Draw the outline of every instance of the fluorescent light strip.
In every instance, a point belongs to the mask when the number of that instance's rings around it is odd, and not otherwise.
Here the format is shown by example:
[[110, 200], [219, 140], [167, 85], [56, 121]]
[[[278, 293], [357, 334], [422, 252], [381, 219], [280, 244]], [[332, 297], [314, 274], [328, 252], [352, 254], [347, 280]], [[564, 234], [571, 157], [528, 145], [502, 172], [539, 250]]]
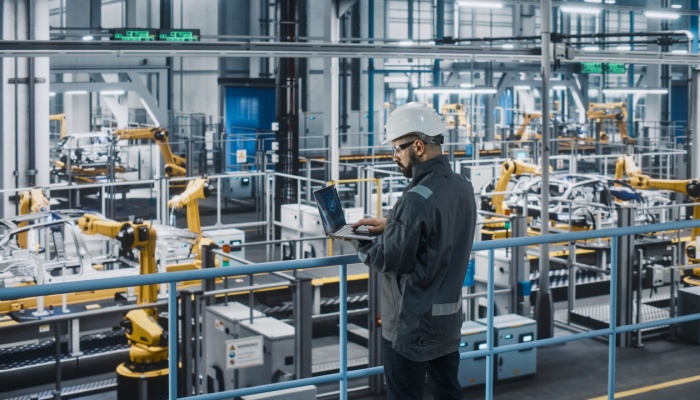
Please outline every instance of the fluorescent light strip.
[[674, 20], [680, 18], [680, 14], [674, 12], [660, 11], [645, 11], [644, 14], [647, 18], [651, 18], [666, 19]]
[[513, 88], [516, 90], [529, 90], [532, 88], [528, 85], [515, 85]]
[[86, 90], [68, 90], [70, 91], [65, 91], [64, 94], [67, 95], [82, 94], [86, 94], [89, 92]]
[[399, 41], [397, 44], [400, 46], [411, 46], [415, 43], [411, 40], [402, 40], [404, 41]]
[[658, 88], [612, 88], [608, 89], [603, 89], [603, 93], [607, 95], [616, 94], [668, 94], [668, 89]]
[[463, 7], [482, 8], [502, 8], [505, 4], [498, 2], [485, 1], [487, 0], [483, 1], [460, 1], [458, 2], [459, 6]]
[[566, 13], [588, 14], [595, 15], [599, 14], [601, 11], [601, 9], [592, 7], [569, 6], [560, 6], [560, 11]]
[[422, 93], [426, 94], [435, 93], [458, 94], [493, 94], [497, 93], [497, 89], [493, 88], [458, 88], [440, 87], [435, 88], [419, 88], [414, 90], [414, 93]]
[[102, 95], [122, 95], [126, 92], [123, 90], [105, 90], [98, 92]]

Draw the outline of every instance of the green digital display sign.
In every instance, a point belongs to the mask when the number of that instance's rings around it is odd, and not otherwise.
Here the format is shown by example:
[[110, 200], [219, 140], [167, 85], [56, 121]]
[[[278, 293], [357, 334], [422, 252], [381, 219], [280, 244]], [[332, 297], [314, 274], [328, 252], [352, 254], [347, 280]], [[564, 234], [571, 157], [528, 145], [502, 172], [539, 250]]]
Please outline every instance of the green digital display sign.
[[607, 73], [612, 74], [622, 74], [626, 73], [626, 68], [624, 63], [604, 63], [604, 67]]
[[580, 73], [583, 74], [602, 74], [603, 70], [603, 68], [602, 63], [596, 62], [583, 62], [581, 63], [580, 64]]
[[125, 28], [115, 28], [112, 32], [111, 40], [122, 41], [155, 41], [157, 34], [157, 29]]
[[610, 74], [622, 74], [626, 73], [626, 67], [624, 63], [611, 63], [589, 62], [581, 62], [580, 65], [579, 73], [584, 74], [601, 74], [605, 73]]
[[160, 29], [158, 32], [158, 40], [162, 41], [175, 42], [198, 42], [200, 39], [200, 29]]

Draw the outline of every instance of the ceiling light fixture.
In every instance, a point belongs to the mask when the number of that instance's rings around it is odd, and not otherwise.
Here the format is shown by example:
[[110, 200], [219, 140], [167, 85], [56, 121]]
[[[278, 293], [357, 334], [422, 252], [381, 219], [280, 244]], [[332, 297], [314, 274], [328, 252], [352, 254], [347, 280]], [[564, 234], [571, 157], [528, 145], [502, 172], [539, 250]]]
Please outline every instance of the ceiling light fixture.
[[516, 85], [512, 87], [514, 88], [512, 89], [519, 90], [529, 90], [532, 88], [528, 85]]
[[662, 88], [611, 88], [607, 89], [603, 89], [603, 93], [607, 95], [618, 94], [668, 94], [668, 89]]
[[66, 95], [73, 95], [82, 94], [86, 94], [89, 92], [86, 90], [70, 90], [63, 93]]
[[399, 41], [398, 44], [400, 46], [411, 46], [415, 43], [411, 40], [401, 40], [403, 41]]
[[84, 35], [82, 38], [83, 41], [91, 41], [95, 38], [91, 35]]
[[674, 20], [680, 18], [680, 14], [674, 12], [662, 11], [646, 11], [645, 10], [644, 15], [648, 18], [667, 19]]
[[671, 8], [675, 9], [679, 9], [683, 7], [682, 6], [681, 4], [673, 4], [672, 3]]
[[453, 94], [493, 94], [497, 93], [497, 89], [493, 88], [468, 88], [446, 87], [427, 87], [423, 88], [414, 89], [414, 93], [419, 94], [434, 94], [438, 93]]
[[125, 91], [123, 90], [105, 90], [98, 92], [102, 95], [121, 95], [125, 94]]
[[593, 7], [571, 6], [561, 6], [559, 11], [566, 13], [585, 14], [596, 15], [600, 13], [601, 9]]
[[499, 2], [483, 1], [459, 1], [458, 4], [462, 7], [485, 8], [501, 8], [505, 5], [504, 4]]

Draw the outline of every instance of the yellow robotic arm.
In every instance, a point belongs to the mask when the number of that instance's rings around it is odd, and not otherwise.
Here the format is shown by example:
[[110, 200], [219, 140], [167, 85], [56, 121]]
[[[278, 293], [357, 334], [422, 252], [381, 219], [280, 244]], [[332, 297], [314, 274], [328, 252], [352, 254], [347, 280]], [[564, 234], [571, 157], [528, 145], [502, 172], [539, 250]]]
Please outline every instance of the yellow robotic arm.
[[[45, 212], [50, 210], [50, 203], [44, 194], [43, 189], [38, 188], [34, 188], [20, 193], [19, 210], [19, 215], [24, 215], [32, 213], [36, 213]], [[23, 232], [18, 235], [18, 246], [21, 248], [26, 249], [28, 245], [28, 232]], [[25, 221], [18, 224], [18, 228], [25, 226], [29, 223]]]
[[191, 252], [194, 256], [196, 260], [194, 265], [196, 269], [201, 267], [201, 246], [211, 243], [211, 240], [202, 236], [198, 200], [203, 199], [209, 196], [211, 192], [208, 179], [204, 178], [199, 178], [189, 182], [184, 192], [172, 198], [168, 203], [168, 207], [173, 213], [177, 210], [185, 206], [187, 207], [187, 213], [188, 229], [192, 232], [198, 234]]
[[[600, 123], [603, 119], [615, 119], [623, 141], [627, 144], [633, 144], [635, 143], [634, 139], [629, 136], [626, 125], [626, 121], [628, 116], [627, 111], [627, 102], [616, 102], [612, 103], [590, 103], [586, 115], [589, 120], [596, 120]], [[602, 126], [601, 124], [599, 134], [601, 142], [608, 142], [608, 135], [602, 130]]]
[[463, 105], [460, 103], [456, 103], [452, 104], [443, 104], [441, 107], [441, 114], [445, 117], [447, 124], [453, 127], [468, 127], [467, 119], [466, 118]]
[[508, 183], [512, 175], [519, 176], [523, 174], [528, 174], [541, 175], [542, 170], [540, 166], [519, 160], [510, 159], [505, 161], [502, 165], [502, 172], [493, 191], [499, 194], [493, 195], [491, 200], [497, 214], [504, 215], [503, 203], [504, 195], [501, 193], [506, 191]]
[[115, 130], [114, 135], [120, 140], [127, 140], [131, 139], [138, 140], [152, 140], [156, 142], [163, 157], [165, 164], [165, 172], [167, 177], [180, 176], [186, 176], [186, 162], [185, 158], [173, 154], [168, 141], [168, 132], [164, 129], [157, 126], [152, 128], [142, 128], [125, 130], [125, 129]]
[[[134, 249], [138, 249], [140, 253], [139, 260], [141, 274], [152, 274], [157, 272], [157, 266], [155, 257], [156, 245], [156, 232], [151, 225], [139, 220], [132, 222], [120, 222], [104, 219], [99, 216], [91, 214], [86, 214], [78, 220], [78, 226], [83, 233], [92, 235], [99, 234], [116, 239], [121, 243], [122, 249], [126, 250]], [[146, 285], [138, 287], [138, 304], [149, 304], [154, 303], [157, 299], [157, 285]], [[155, 310], [149, 310], [149, 315], [155, 318]]]
[[[675, 180], [653, 179], [646, 175], [640, 175], [629, 178], [628, 182], [633, 186], [640, 189], [655, 189], [668, 190], [682, 193], [692, 198], [696, 202], [700, 201], [700, 181], [694, 179], [686, 180]], [[691, 241], [686, 247], [686, 254], [689, 262], [695, 264], [700, 263], [700, 254], [697, 253], [697, 239], [700, 234], [700, 228], [693, 228], [691, 232]], [[694, 277], [688, 276], [684, 277], [685, 282], [692, 285], [700, 286], [700, 267], [692, 269]], [[693, 220], [700, 220], [700, 206], [694, 206], [693, 211]]]
[[208, 179], [200, 178], [189, 182], [184, 192], [172, 198], [168, 203], [168, 207], [173, 213], [183, 207], [187, 206], [187, 213], [188, 229], [193, 232], [201, 235], [202, 231], [201, 228], [198, 204], [198, 199], [203, 199], [209, 196], [211, 192]]
[[625, 174], [629, 177], [633, 177], [642, 175], [641, 170], [636, 164], [632, 156], [628, 155], [624, 155], [617, 158], [615, 166], [615, 180], [622, 180]]
[[515, 134], [515, 139], [520, 140], [525, 139], [524, 135], [527, 128], [532, 121], [532, 120], [541, 118], [543, 114], [539, 113], [523, 113], [523, 121], [520, 126], [518, 130]]
[[49, 116], [49, 120], [52, 121], [58, 121], [60, 124], [60, 139], [64, 139], [66, 132], [66, 126], [65, 121], [66, 117], [65, 114], [55, 114]]

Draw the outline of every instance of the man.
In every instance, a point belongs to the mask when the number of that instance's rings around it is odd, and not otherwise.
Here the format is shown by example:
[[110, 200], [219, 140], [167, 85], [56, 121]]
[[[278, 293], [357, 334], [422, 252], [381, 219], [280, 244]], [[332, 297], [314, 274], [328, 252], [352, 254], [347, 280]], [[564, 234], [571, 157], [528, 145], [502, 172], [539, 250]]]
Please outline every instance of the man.
[[382, 284], [381, 313], [383, 358], [389, 399], [422, 399], [424, 381], [427, 372], [434, 399], [462, 399], [461, 388], [458, 381], [460, 330], [462, 324], [461, 291], [469, 260], [475, 232], [476, 208], [472, 183], [463, 176], [452, 172], [449, 161], [441, 149], [445, 127], [442, 119], [434, 109], [423, 103], [409, 103], [394, 110], [387, 119], [385, 144], [391, 142], [394, 148], [393, 159], [407, 178], [413, 179], [386, 218], [364, 218], [354, 224], [353, 229], [366, 224], [371, 233], [381, 234], [373, 242], [353, 241], [361, 260], [371, 268], [383, 273]]

